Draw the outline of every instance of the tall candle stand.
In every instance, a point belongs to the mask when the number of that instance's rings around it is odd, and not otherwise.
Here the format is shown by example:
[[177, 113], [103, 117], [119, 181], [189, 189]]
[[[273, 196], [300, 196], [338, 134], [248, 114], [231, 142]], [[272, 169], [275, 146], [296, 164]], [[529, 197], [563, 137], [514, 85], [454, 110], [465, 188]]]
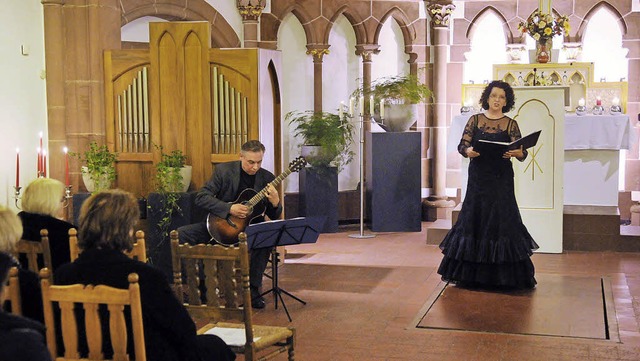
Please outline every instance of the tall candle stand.
[[18, 186], [14, 186], [14, 195], [15, 207], [18, 209], [22, 209], [18, 206], [18, 202], [21, 198], [21, 195], [20, 195], [22, 187]]
[[350, 234], [349, 237], [362, 239], [363, 238], [373, 238], [377, 235], [369, 233], [364, 234], [364, 161], [363, 157], [364, 153], [364, 116], [361, 112], [359, 116], [360, 129], [359, 140], [360, 141], [359, 148], [359, 166], [360, 168], [359, 173], [360, 195], [360, 230], [359, 234]]

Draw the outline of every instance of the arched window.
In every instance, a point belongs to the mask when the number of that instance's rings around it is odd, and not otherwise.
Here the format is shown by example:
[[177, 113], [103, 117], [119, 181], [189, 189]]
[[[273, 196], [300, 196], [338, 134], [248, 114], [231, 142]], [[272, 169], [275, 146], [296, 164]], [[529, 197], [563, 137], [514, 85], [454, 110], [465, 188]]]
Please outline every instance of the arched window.
[[507, 62], [506, 45], [506, 39], [503, 28], [501, 19], [492, 11], [486, 11], [475, 23], [471, 37], [471, 51], [465, 54], [467, 60], [464, 64], [464, 71], [463, 82], [470, 82], [481, 83], [486, 80], [491, 80], [493, 76], [493, 64], [503, 64]]
[[377, 78], [402, 74], [409, 74], [409, 65], [408, 63], [409, 57], [404, 51], [404, 40], [402, 32], [397, 22], [392, 17], [388, 17], [382, 27], [379, 36], [378, 42], [380, 46], [380, 52], [374, 56], [372, 66], [372, 81]]
[[583, 42], [582, 61], [594, 63], [594, 77], [595, 81], [605, 80], [610, 81], [618, 81], [622, 78], [628, 78], [628, 61], [626, 57], [628, 50], [622, 47], [622, 33], [618, 24], [618, 20], [607, 7], [603, 6], [597, 10], [589, 20], [583, 38]]

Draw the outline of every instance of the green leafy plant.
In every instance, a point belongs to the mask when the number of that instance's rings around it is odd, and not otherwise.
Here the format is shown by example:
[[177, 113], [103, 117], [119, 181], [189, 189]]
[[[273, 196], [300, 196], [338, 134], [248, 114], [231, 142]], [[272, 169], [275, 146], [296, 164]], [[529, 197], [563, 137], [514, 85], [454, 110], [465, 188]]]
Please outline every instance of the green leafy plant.
[[294, 111], [287, 113], [285, 119], [293, 128], [293, 133], [295, 137], [299, 137], [302, 141], [301, 145], [314, 146], [319, 146], [319, 151], [313, 156], [306, 156], [305, 158], [312, 167], [319, 168], [325, 168], [333, 166], [337, 167], [339, 172], [348, 164], [353, 160], [354, 154], [350, 147], [353, 142], [353, 134], [354, 126], [345, 118], [340, 119], [338, 115], [327, 112], [301, 111]]
[[161, 151], [161, 160], [156, 165], [156, 191], [162, 195], [161, 200], [161, 217], [158, 226], [163, 237], [167, 237], [173, 214], [177, 212], [182, 215], [182, 211], [178, 203], [180, 196], [179, 192], [182, 190], [182, 185], [183, 177], [180, 171], [186, 164], [187, 156], [180, 150], [174, 150], [167, 154], [163, 152], [163, 146], [155, 146]]
[[359, 88], [354, 91], [352, 95], [356, 100], [361, 96], [369, 96], [373, 95], [376, 101], [375, 106], [379, 108], [379, 103], [380, 99], [384, 99], [386, 104], [415, 104], [430, 101], [433, 94], [431, 90], [414, 75], [398, 75], [375, 79], [372, 83], [370, 91], [365, 92], [363, 88]]
[[84, 168], [82, 173], [86, 172], [94, 183], [95, 187], [95, 191], [106, 189], [115, 181], [116, 176], [115, 163], [117, 160], [117, 153], [111, 152], [105, 144], [100, 146], [94, 141], [89, 144], [89, 149], [82, 153], [78, 153], [70, 152], [69, 154], [79, 159], [81, 163], [85, 164], [86, 170]]

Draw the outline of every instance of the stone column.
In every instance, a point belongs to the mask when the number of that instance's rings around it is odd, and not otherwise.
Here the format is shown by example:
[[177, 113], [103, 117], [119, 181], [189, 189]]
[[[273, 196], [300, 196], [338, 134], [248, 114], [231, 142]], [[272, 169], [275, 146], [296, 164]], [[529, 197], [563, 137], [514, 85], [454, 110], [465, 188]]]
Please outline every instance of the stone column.
[[433, 194], [424, 201], [428, 210], [426, 219], [431, 220], [445, 217], [444, 213], [438, 215], [437, 208], [453, 207], [456, 203], [447, 199], [446, 192], [446, 151], [447, 129], [447, 66], [449, 29], [451, 14], [456, 7], [452, 4], [430, 4], [427, 8], [431, 18], [431, 29], [434, 54], [433, 79], [434, 105], [434, 122], [431, 130], [433, 142]]
[[322, 97], [323, 83], [323, 65], [322, 63], [324, 55], [329, 54], [329, 45], [319, 44], [315, 44], [311, 45], [307, 45], [307, 54], [312, 55], [313, 59], [314, 67], [314, 106], [313, 108], [315, 112], [319, 112], [323, 110], [323, 101]]
[[254, 48], [258, 47], [259, 39], [258, 33], [259, 31], [259, 20], [267, 0], [238, 0], [237, 4], [238, 10], [242, 18], [243, 26], [243, 48]]
[[356, 45], [356, 55], [360, 55], [362, 57], [363, 71], [362, 78], [365, 102], [364, 110], [365, 114], [364, 125], [365, 132], [371, 129], [369, 109], [368, 102], [368, 94], [371, 88], [371, 84], [372, 54], [379, 54], [379, 45], [373, 44], [366, 44], [362, 45]]
[[[45, 62], [47, 70], [46, 90], [47, 94], [49, 144], [50, 153], [51, 177], [64, 180], [64, 155], [61, 149], [66, 144], [71, 152], [83, 152], [92, 140], [105, 145], [103, 52], [107, 49], [119, 49], [121, 44], [120, 33], [121, 23], [120, 0], [41, 0], [43, 6], [44, 20]], [[71, 179], [74, 194], [81, 186], [79, 164], [72, 160]]]

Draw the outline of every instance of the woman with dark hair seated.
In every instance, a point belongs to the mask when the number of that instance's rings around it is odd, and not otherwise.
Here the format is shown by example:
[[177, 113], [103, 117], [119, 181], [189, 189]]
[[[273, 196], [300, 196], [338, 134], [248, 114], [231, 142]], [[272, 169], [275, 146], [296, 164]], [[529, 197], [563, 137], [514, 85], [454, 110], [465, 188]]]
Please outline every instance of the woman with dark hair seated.
[[[150, 265], [129, 258], [124, 252], [132, 249], [134, 232], [134, 228], [139, 218], [139, 210], [137, 201], [132, 194], [121, 190], [109, 190], [92, 195], [82, 206], [79, 219], [78, 245], [83, 251], [74, 262], [63, 266], [54, 272], [54, 284], [59, 285], [82, 284], [105, 285], [124, 289], [128, 287], [127, 277], [131, 273], [137, 273], [139, 277], [147, 359], [155, 361], [234, 360], [236, 356], [221, 339], [212, 335], [204, 335], [196, 336], [195, 324], [186, 310], [174, 295], [163, 273]], [[134, 340], [130, 334], [128, 340]]]
[[[46, 361], [50, 360], [49, 352], [46, 346], [44, 325], [28, 318], [14, 315], [4, 311], [2, 305], [5, 298], [5, 287], [9, 273], [9, 269], [15, 265], [15, 259], [10, 255], [0, 251], [0, 359], [4, 361]], [[8, 239], [15, 243], [21, 237], [22, 229], [19, 218], [11, 211], [0, 206], [0, 242], [3, 243]]]

